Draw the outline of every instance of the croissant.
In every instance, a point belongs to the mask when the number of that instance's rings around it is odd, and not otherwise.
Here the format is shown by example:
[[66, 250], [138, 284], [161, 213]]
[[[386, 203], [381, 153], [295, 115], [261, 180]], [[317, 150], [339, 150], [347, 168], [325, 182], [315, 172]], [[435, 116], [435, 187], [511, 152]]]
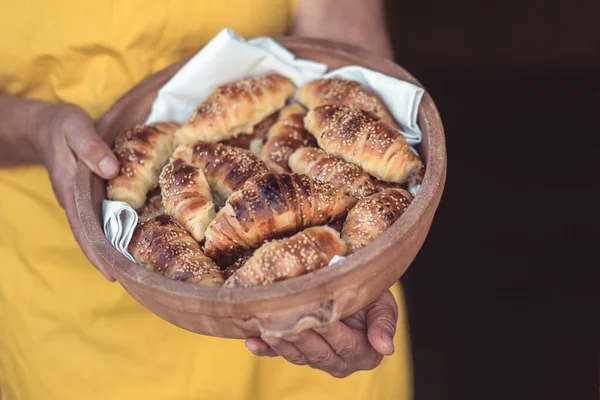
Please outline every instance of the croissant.
[[162, 196], [158, 190], [156, 194], [149, 194], [146, 202], [142, 208], [137, 211], [138, 217], [138, 221], [141, 222], [153, 218], [156, 216], [166, 213], [165, 212], [162, 201]]
[[200, 246], [178, 222], [172, 217], [168, 215], [161, 215], [140, 223], [136, 228], [129, 245], [128, 250], [139, 264], [168, 278], [208, 286], [220, 286], [225, 282], [221, 270], [201, 250]]
[[315, 108], [308, 113], [305, 119], [305, 127], [317, 140], [319, 146], [329, 154], [360, 166], [363, 170], [379, 179], [390, 182], [403, 183], [420, 170], [422, 165], [421, 160], [411, 150], [403, 135], [397, 130], [370, 112], [343, 106], [326, 105]]
[[242, 133], [235, 138], [230, 139], [219, 142], [218, 143], [228, 146], [232, 147], [241, 148], [247, 150], [250, 148], [250, 144], [255, 138], [253, 134]]
[[341, 216], [343, 217], [337, 219], [334, 221], [333, 221], [327, 225], [336, 231], [340, 233], [341, 233], [343, 228], [343, 223], [344, 225], [346, 215]]
[[292, 171], [296, 173], [301, 173], [320, 180], [330, 182], [341, 190], [345, 194], [359, 198], [364, 198], [376, 192], [376, 188], [369, 175], [358, 166], [336, 158], [327, 154], [322, 149], [303, 147], [295, 151], [289, 158], [289, 165]]
[[288, 164], [288, 158], [296, 149], [306, 146], [316, 146], [315, 139], [304, 129], [303, 120], [306, 112], [299, 104], [293, 104], [281, 110], [278, 122], [272, 126], [268, 133], [266, 142], [262, 148], [260, 153], [260, 157], [267, 165], [271, 171], [277, 173], [292, 172]]
[[386, 189], [393, 188], [401, 188], [404, 186], [401, 184], [392, 182], [388, 182], [377, 179], [372, 177], [373, 178], [371, 178], [376, 188], [377, 192], [380, 192]]
[[263, 141], [266, 137], [270, 127], [276, 123], [279, 115], [279, 111], [276, 111], [268, 116], [253, 127], [252, 133], [243, 133], [235, 138], [225, 140], [220, 142], [225, 145], [229, 146], [242, 148], [248, 150], [253, 140]]
[[233, 193], [206, 231], [205, 253], [220, 265], [232, 260], [258, 247], [267, 240], [288, 236], [308, 227], [326, 224], [344, 215], [355, 203], [357, 199], [345, 195], [330, 183], [313, 179], [305, 175], [293, 174], [278, 174], [268, 173], [259, 177], [255, 177], [247, 181], [242, 190]]
[[359, 82], [337, 78], [320, 79], [309, 82], [300, 88], [296, 95], [296, 99], [305, 106], [310, 109], [325, 105], [336, 105], [347, 106], [362, 110], [369, 111], [396, 128], [399, 128], [383, 103], [374, 93]]
[[424, 164], [420, 170], [416, 173], [410, 175], [408, 180], [403, 184], [396, 183], [383, 181], [376, 178], [372, 177], [371, 178], [378, 192], [382, 191], [389, 188], [404, 188], [409, 187], [412, 185], [416, 185], [421, 184], [424, 177], [425, 169]]
[[262, 149], [264, 145], [264, 139], [254, 138], [249, 144], [249, 148], [250, 152], [260, 158], [260, 156]]
[[209, 185], [202, 171], [180, 159], [175, 159], [164, 167], [160, 175], [160, 185], [165, 211], [183, 225], [193, 238], [199, 241], [203, 240], [207, 226], [215, 216], [215, 208]]
[[379, 236], [399, 218], [403, 214], [410, 204], [412, 200], [412, 195], [403, 189], [391, 188], [382, 191], [360, 200], [356, 204], [349, 212], [343, 227], [342, 234], [342, 238], [348, 247], [348, 253], [352, 253], [371, 242]]
[[152, 124], [147, 126], [139, 125], [120, 134], [115, 141], [114, 152], [120, 164], [120, 170], [118, 175], [109, 181], [107, 188], [107, 197], [112, 200], [123, 201], [129, 204], [135, 209], [141, 208], [144, 204], [148, 192], [158, 186], [158, 177], [161, 170], [168, 160], [173, 150], [173, 135], [179, 125], [175, 123], [164, 122]]
[[251, 256], [251, 254], [250, 254], [243, 256], [236, 260], [235, 262], [224, 269], [224, 275], [225, 279], [227, 279], [233, 275], [236, 271], [240, 269]]
[[327, 266], [334, 255], [344, 255], [346, 251], [346, 246], [336, 231], [326, 226], [309, 228], [288, 238], [265, 243], [225, 282], [224, 287], [247, 287], [268, 284], [302, 275]]
[[181, 145], [177, 147], [173, 155], [173, 159], [180, 159], [201, 169], [204, 173], [214, 195], [217, 205], [222, 206], [231, 193], [242, 188], [244, 184], [249, 178], [267, 173], [268, 169], [264, 162], [247, 150], [223, 145], [218, 143], [201, 142], [195, 144]]
[[278, 114], [278, 118], [276, 122], [286, 122], [297, 125], [302, 126], [304, 125], [304, 118], [306, 114], [306, 110], [298, 103], [293, 103], [281, 109]]
[[177, 132], [175, 136], [176, 145], [194, 143], [199, 140], [213, 142], [217, 142], [237, 137], [240, 133], [250, 133], [253, 127], [263, 119], [284, 106], [287, 99], [292, 96], [296, 86], [288, 79], [278, 74], [274, 74], [265, 76], [249, 78], [224, 84], [215, 89], [211, 95], [202, 103], [198, 107]]

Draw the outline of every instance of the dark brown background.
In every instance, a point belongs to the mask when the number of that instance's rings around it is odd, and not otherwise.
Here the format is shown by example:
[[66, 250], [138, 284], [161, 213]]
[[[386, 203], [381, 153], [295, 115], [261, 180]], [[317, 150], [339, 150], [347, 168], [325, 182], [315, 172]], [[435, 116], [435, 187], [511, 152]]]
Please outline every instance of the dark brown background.
[[388, 0], [388, 18], [399, 63], [416, 76], [432, 94], [444, 121], [448, 146], [448, 178], [446, 190], [430, 235], [416, 260], [402, 279], [407, 296], [415, 369], [416, 399], [599, 399], [600, 237], [597, 189], [600, 184], [600, 9], [600, 1], [495, 1], [457, 0], [453, 2]]

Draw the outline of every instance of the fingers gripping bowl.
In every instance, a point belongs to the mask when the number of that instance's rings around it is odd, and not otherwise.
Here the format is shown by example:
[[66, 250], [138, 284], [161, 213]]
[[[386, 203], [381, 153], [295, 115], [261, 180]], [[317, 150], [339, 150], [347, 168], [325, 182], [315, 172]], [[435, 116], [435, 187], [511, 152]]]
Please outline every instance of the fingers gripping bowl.
[[[426, 92], [420, 104], [418, 121], [423, 134], [423, 141], [417, 148], [426, 166], [426, 171], [420, 190], [402, 217], [373, 242], [331, 267], [269, 285], [240, 289], [211, 286], [201, 286], [169, 279], [133, 263], [113, 248], [104, 235], [102, 227], [102, 202], [106, 197], [106, 181], [96, 177], [81, 161], [78, 166], [76, 181], [76, 197], [78, 210], [86, 240], [99, 261], [139, 303], [160, 317], [187, 330], [206, 335], [231, 338], [243, 338], [265, 334], [280, 336], [327, 324], [350, 315], [368, 304], [394, 284], [409, 266], [425, 240], [441, 197], [446, 175], [446, 151], [442, 123], [431, 97]], [[170, 79], [185, 62], [180, 62], [146, 79], [118, 100], [97, 123], [98, 132], [107, 143], [112, 144], [119, 134], [137, 124], [142, 124], [148, 115], [158, 89]], [[332, 69], [348, 65], [360, 65], [418, 85], [417, 81], [407, 72], [392, 62], [357, 48], [328, 41], [297, 38], [282, 38], [277, 40], [298, 57], [324, 62]]]

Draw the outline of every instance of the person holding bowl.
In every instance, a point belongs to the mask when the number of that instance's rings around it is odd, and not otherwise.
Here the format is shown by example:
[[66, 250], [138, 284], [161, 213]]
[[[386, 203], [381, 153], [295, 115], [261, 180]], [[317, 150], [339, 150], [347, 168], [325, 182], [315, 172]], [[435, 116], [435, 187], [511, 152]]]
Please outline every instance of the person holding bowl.
[[[110, 148], [98, 137], [94, 123], [122, 94], [148, 76], [194, 53], [225, 26], [245, 37], [288, 35], [325, 38], [361, 46], [389, 58], [393, 58], [381, 0], [253, 0], [109, 1], [85, 2], [62, 0], [13, 3], [4, 0], [0, 21], [5, 39], [0, 46], [0, 256], [3, 261], [0, 271], [0, 396], [1, 400], [26, 399], [305, 399], [408, 399], [411, 395], [409, 352], [402, 299], [399, 284], [357, 314], [322, 329], [309, 330], [285, 339], [253, 338], [244, 342], [200, 336], [171, 325], [140, 306], [118, 285], [106, 283], [114, 280], [100, 265], [85, 245], [77, 245], [82, 233], [73, 196], [76, 161], [80, 159], [95, 173], [106, 180], [118, 174], [119, 166]], [[91, 262], [107, 280], [87, 266]]]

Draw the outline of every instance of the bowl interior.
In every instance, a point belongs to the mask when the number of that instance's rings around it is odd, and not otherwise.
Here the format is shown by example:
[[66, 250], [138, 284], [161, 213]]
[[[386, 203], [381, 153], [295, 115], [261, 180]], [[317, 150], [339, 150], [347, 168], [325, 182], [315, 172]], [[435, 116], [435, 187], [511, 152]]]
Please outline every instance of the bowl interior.
[[[427, 231], [430, 223], [419, 224], [424, 215], [435, 211], [439, 202], [445, 179], [446, 169], [446, 151], [442, 124], [436, 108], [429, 94], [425, 93], [420, 105], [418, 121], [423, 133], [423, 142], [417, 147], [426, 165], [426, 173], [420, 190], [405, 214], [381, 236], [364, 248], [330, 268], [324, 268], [312, 273], [270, 285], [241, 289], [203, 287], [168, 279], [131, 262], [115, 250], [105, 237], [102, 228], [101, 213], [102, 201], [105, 197], [106, 182], [96, 176], [82, 163], [78, 165], [76, 185], [77, 205], [85, 236], [102, 264], [126, 287], [134, 283], [165, 295], [175, 305], [182, 299], [219, 304], [220, 312], [235, 311], [236, 305], [297, 296], [316, 288], [333, 291], [333, 283], [357, 270], [370, 269], [370, 275], [378, 273], [377, 266], [382, 263], [380, 257], [399, 243], [414, 236], [416, 228]], [[324, 62], [332, 69], [347, 65], [360, 65], [421, 86], [417, 80], [395, 63], [354, 47], [323, 40], [284, 37], [277, 40], [299, 57]], [[122, 131], [144, 121], [148, 115], [158, 89], [184, 64], [184, 60], [146, 79], [118, 100], [96, 124], [103, 140], [112, 145], [114, 138]], [[391, 286], [409, 265], [412, 258], [405, 265], [384, 276]]]

